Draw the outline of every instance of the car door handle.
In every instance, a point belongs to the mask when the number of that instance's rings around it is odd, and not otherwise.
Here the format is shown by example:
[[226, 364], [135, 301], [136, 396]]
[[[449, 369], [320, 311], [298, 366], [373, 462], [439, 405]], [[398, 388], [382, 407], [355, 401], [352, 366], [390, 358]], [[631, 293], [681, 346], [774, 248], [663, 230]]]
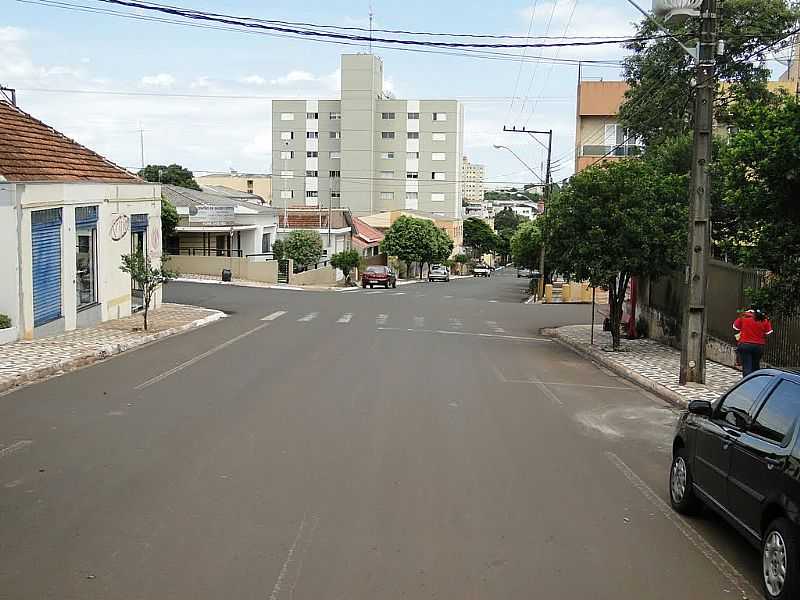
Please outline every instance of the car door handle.
[[764, 461], [768, 469], [772, 470], [777, 467], [782, 467], [784, 463], [783, 459], [779, 459], [768, 457], [764, 457]]

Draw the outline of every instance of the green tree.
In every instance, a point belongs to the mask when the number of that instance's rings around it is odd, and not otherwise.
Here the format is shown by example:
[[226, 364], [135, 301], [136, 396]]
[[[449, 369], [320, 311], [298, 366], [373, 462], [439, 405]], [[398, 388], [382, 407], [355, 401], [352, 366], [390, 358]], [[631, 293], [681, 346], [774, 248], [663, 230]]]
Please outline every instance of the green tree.
[[321, 236], [318, 232], [311, 230], [295, 230], [290, 233], [285, 240], [284, 245], [284, 249], [286, 257], [293, 260], [295, 265], [302, 267], [307, 267], [312, 264], [318, 263], [322, 255], [323, 243]]
[[412, 262], [422, 262], [424, 255], [424, 247], [430, 243], [430, 230], [426, 225], [429, 221], [403, 215], [398, 218], [387, 231], [380, 245], [381, 252], [394, 256], [406, 264], [408, 272]]
[[476, 217], [470, 217], [464, 221], [463, 226], [464, 245], [472, 249], [475, 254], [480, 256], [495, 251], [498, 241], [497, 236], [491, 227], [483, 220]]
[[494, 227], [495, 231], [500, 232], [506, 230], [515, 231], [522, 222], [527, 221], [527, 219], [515, 213], [510, 207], [506, 207], [499, 212], [494, 216]]
[[200, 187], [195, 180], [191, 171], [177, 164], [169, 165], [149, 165], [139, 171], [137, 175], [146, 181], [179, 186], [196, 190], [200, 190]]
[[[625, 45], [633, 52], [624, 59], [623, 74], [630, 86], [619, 114], [620, 122], [650, 145], [666, 137], [681, 135], [690, 129], [693, 109], [695, 68], [693, 62], [674, 39], [663, 37], [650, 20], [643, 20], [638, 26], [637, 37], [642, 39]], [[780, 46], [780, 40], [795, 28], [799, 13], [789, 0], [727, 0], [718, 4], [720, 39], [725, 41], [725, 50], [716, 60], [716, 72], [719, 82], [733, 85], [717, 97], [718, 118], [723, 121], [727, 106], [736, 98], [758, 99], [766, 93], [766, 83], [770, 74], [764, 58]], [[672, 27], [671, 31], [687, 45], [692, 45], [697, 36], [698, 19], [689, 19], [686, 23]]]
[[272, 252], [274, 256], [275, 260], [281, 260], [285, 258], [285, 242], [281, 239], [276, 239], [272, 244]]
[[575, 175], [548, 208], [544, 228], [550, 266], [555, 271], [609, 290], [610, 316], [614, 348], [618, 350], [620, 342], [620, 325], [625, 292], [631, 277], [640, 276], [655, 278], [675, 270], [685, 263], [687, 208], [687, 176], [661, 173], [652, 163], [634, 158], [589, 168]]
[[446, 232], [439, 228], [431, 221], [425, 221], [429, 225], [425, 226], [430, 229], [429, 244], [423, 249], [423, 263], [427, 263], [442, 262], [449, 258], [454, 248], [454, 241], [448, 236]]
[[361, 255], [356, 249], [350, 249], [332, 255], [330, 262], [331, 266], [338, 269], [341, 269], [345, 277], [345, 284], [350, 286], [351, 282], [350, 274], [352, 269], [358, 267], [361, 261]]
[[161, 212], [162, 234], [163, 239], [167, 240], [171, 238], [175, 235], [175, 229], [178, 225], [179, 219], [176, 207], [167, 199], [162, 197], [161, 204]]
[[730, 241], [736, 248], [743, 264], [768, 270], [771, 274], [767, 285], [756, 298], [771, 310], [793, 316], [800, 311], [800, 301], [796, 291], [800, 289], [800, 212], [798, 208], [798, 190], [800, 186], [800, 103], [794, 96], [780, 95], [767, 102], [752, 102], [737, 104], [732, 111], [738, 130], [722, 150], [715, 169], [723, 187], [721, 205], [738, 229]]
[[130, 274], [132, 280], [143, 290], [143, 320], [144, 330], [148, 331], [148, 316], [153, 297], [158, 289], [168, 281], [177, 277], [177, 273], [166, 268], [167, 257], [163, 257], [159, 266], [153, 266], [149, 257], [138, 252], [122, 256], [122, 264], [119, 268], [124, 272]]
[[515, 265], [532, 269], [537, 268], [540, 256], [542, 240], [542, 234], [539, 219], [535, 221], [527, 221], [520, 226], [516, 231], [510, 241], [511, 255]]

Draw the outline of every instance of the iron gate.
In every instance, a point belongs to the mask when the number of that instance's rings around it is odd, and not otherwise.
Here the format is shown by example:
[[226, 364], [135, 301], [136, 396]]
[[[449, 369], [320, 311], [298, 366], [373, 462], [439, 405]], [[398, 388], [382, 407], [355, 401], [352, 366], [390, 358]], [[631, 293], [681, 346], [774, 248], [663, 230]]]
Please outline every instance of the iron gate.
[[289, 259], [283, 259], [278, 261], [278, 283], [289, 283]]

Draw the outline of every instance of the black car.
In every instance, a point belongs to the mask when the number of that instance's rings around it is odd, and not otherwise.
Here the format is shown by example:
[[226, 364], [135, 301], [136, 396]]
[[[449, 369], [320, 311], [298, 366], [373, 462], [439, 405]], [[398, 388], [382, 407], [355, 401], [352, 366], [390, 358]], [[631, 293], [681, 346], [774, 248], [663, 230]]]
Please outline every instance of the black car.
[[762, 552], [762, 582], [767, 599], [800, 598], [800, 439], [798, 423], [800, 415], [800, 374], [768, 369], [753, 373], [715, 402], [694, 400], [679, 420], [674, 440], [669, 486], [671, 504], [676, 511], [689, 515], [705, 504], [720, 514]]

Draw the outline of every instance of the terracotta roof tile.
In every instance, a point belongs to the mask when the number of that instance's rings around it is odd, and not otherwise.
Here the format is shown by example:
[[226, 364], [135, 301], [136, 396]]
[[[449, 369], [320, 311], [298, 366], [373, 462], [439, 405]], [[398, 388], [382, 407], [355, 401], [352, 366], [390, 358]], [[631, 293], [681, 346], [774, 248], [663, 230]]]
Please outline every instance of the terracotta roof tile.
[[0, 174], [8, 181], [116, 181], [134, 182], [142, 180], [132, 174], [60, 133], [5, 101], [0, 101]]
[[372, 227], [355, 216], [352, 220], [354, 233], [353, 242], [361, 247], [369, 247], [378, 245], [385, 237], [381, 231]]

